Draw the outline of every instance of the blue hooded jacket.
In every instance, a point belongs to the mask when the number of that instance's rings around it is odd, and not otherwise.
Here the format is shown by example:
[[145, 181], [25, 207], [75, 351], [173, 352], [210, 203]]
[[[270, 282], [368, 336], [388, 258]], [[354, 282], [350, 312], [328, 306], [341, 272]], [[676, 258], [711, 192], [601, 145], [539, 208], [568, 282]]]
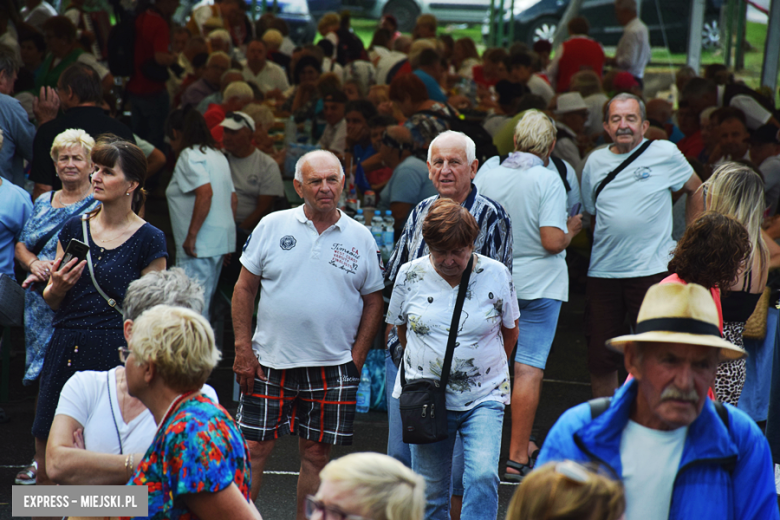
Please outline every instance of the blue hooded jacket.
[[[724, 405], [728, 413], [728, 427], [718, 415], [713, 404], [708, 398], [699, 416], [689, 427], [673, 490], [669, 516], [670, 520], [700, 518], [726, 520], [780, 520], [774, 481], [773, 465], [767, 441], [757, 426], [747, 415], [728, 404]], [[617, 475], [622, 475], [620, 452], [621, 437], [637, 394], [638, 383], [634, 380], [617, 390], [608, 410], [592, 420], [589, 403], [583, 403], [565, 412], [554, 425], [544, 442], [537, 464], [568, 459], [583, 462], [593, 461], [607, 466]]]

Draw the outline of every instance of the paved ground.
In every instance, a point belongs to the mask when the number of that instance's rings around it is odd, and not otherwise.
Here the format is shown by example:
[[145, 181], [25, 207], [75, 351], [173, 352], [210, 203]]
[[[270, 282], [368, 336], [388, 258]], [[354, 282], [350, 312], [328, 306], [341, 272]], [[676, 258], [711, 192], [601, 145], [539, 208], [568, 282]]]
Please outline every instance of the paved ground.
[[[543, 436], [564, 410], [590, 398], [590, 387], [585, 363], [586, 352], [582, 328], [584, 297], [582, 286], [575, 281], [582, 279], [581, 272], [573, 276], [571, 301], [563, 305], [556, 338], [550, 358], [535, 427]], [[0, 519], [11, 518], [11, 491], [15, 474], [32, 460], [33, 442], [30, 432], [36, 389], [20, 385], [24, 364], [24, 348], [21, 330], [12, 330], [9, 401], [1, 404], [11, 421], [0, 425]], [[288, 437], [280, 439], [267, 465], [267, 470], [257, 506], [266, 520], [293, 520], [295, 508], [295, 489], [299, 462], [296, 439]], [[340, 448], [334, 449], [334, 457], [354, 451], [386, 451], [387, 422], [385, 413], [371, 412], [358, 415], [355, 427], [355, 444], [348, 449]], [[232, 367], [233, 353], [230, 344], [232, 337], [229, 313], [225, 312], [223, 360], [208, 381], [217, 391], [223, 405], [232, 413], [236, 409], [232, 399]], [[498, 518], [502, 520], [515, 487], [503, 483], [500, 487], [500, 504]], [[505, 459], [508, 448], [508, 416], [502, 438], [502, 463]], [[582, 266], [582, 262], [575, 260], [572, 265]]]

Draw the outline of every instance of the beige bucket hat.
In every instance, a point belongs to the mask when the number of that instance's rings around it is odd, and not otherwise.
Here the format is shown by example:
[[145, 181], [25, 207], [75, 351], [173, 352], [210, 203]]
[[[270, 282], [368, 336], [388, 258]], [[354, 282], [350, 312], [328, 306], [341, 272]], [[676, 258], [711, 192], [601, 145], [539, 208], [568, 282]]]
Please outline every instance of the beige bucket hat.
[[744, 350], [721, 338], [718, 313], [710, 291], [697, 284], [666, 283], [653, 285], [646, 294], [638, 315], [636, 334], [617, 337], [606, 342], [608, 346], [622, 353], [624, 345], [629, 342], [656, 342], [689, 344], [719, 348], [724, 358], [731, 359], [738, 359], [748, 355]]

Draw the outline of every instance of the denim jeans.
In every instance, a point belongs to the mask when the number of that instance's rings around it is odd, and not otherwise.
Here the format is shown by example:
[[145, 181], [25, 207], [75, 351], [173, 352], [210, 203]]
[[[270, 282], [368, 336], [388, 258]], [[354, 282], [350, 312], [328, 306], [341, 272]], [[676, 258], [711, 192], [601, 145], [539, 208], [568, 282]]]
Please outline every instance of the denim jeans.
[[132, 106], [131, 125], [134, 133], [153, 144], [157, 149], [162, 149], [164, 144], [164, 131], [165, 123], [170, 107], [170, 101], [167, 89], [164, 89], [159, 92], [154, 94], [142, 95], [128, 93], [128, 98]]
[[532, 300], [518, 299], [518, 304], [521, 314], [519, 321], [520, 334], [518, 338], [516, 354], [514, 361], [525, 365], [544, 370], [555, 335], [562, 302], [558, 300], [542, 298]]
[[479, 404], [469, 411], [447, 411], [449, 438], [433, 444], [411, 446], [412, 460], [412, 469], [423, 477], [426, 483], [426, 499], [425, 520], [449, 520], [452, 458], [457, 432], [462, 439], [464, 452], [463, 486], [464, 490], [461, 518], [471, 520], [496, 520], [498, 506], [498, 488], [499, 484], [498, 467], [501, 445], [500, 435], [496, 437], [496, 432], [501, 432], [504, 413], [504, 405], [496, 401], [488, 401]]
[[204, 290], [204, 306], [202, 314], [207, 320], [210, 320], [210, 307], [211, 301], [215, 293], [219, 277], [223, 262], [224, 255], [210, 257], [198, 258], [188, 256], [182, 252], [176, 257], [176, 266], [181, 267], [189, 278], [197, 281]]
[[[386, 350], [386, 393], [388, 412], [388, 435], [387, 454], [403, 463], [408, 467], [412, 466], [410, 446], [402, 441], [402, 428], [400, 416], [399, 400], [392, 397], [393, 390], [398, 371], [388, 350]], [[452, 483], [451, 491], [453, 495], [462, 496], [464, 492], [462, 479], [464, 466], [463, 457], [463, 445], [460, 435], [458, 433], [452, 457]]]

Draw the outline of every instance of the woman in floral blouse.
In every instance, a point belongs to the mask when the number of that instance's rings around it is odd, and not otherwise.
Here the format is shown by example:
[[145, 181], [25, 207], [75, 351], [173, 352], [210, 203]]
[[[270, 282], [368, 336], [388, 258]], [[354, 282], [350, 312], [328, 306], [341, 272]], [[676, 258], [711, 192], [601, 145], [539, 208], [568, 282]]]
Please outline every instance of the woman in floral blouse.
[[[431, 254], [402, 265], [399, 271], [387, 315], [387, 321], [397, 326], [399, 339], [405, 350], [403, 358], [406, 381], [423, 378], [440, 379], [449, 331], [461, 277], [473, 256], [473, 266], [463, 307], [446, 392], [446, 402], [449, 437], [437, 443], [411, 446], [412, 466], [426, 481], [426, 519], [443, 520], [449, 519], [451, 462], [456, 433], [460, 433], [463, 441], [465, 465], [462, 518], [494, 520], [497, 513], [499, 476], [497, 472], [504, 407], [510, 401], [510, 386], [507, 359], [517, 340], [519, 310], [510, 272], [503, 264], [473, 252], [473, 243], [480, 232], [475, 219], [465, 208], [448, 199], [440, 199], [434, 203], [423, 224], [422, 233]], [[400, 374], [395, 383], [393, 397], [401, 396]]]

